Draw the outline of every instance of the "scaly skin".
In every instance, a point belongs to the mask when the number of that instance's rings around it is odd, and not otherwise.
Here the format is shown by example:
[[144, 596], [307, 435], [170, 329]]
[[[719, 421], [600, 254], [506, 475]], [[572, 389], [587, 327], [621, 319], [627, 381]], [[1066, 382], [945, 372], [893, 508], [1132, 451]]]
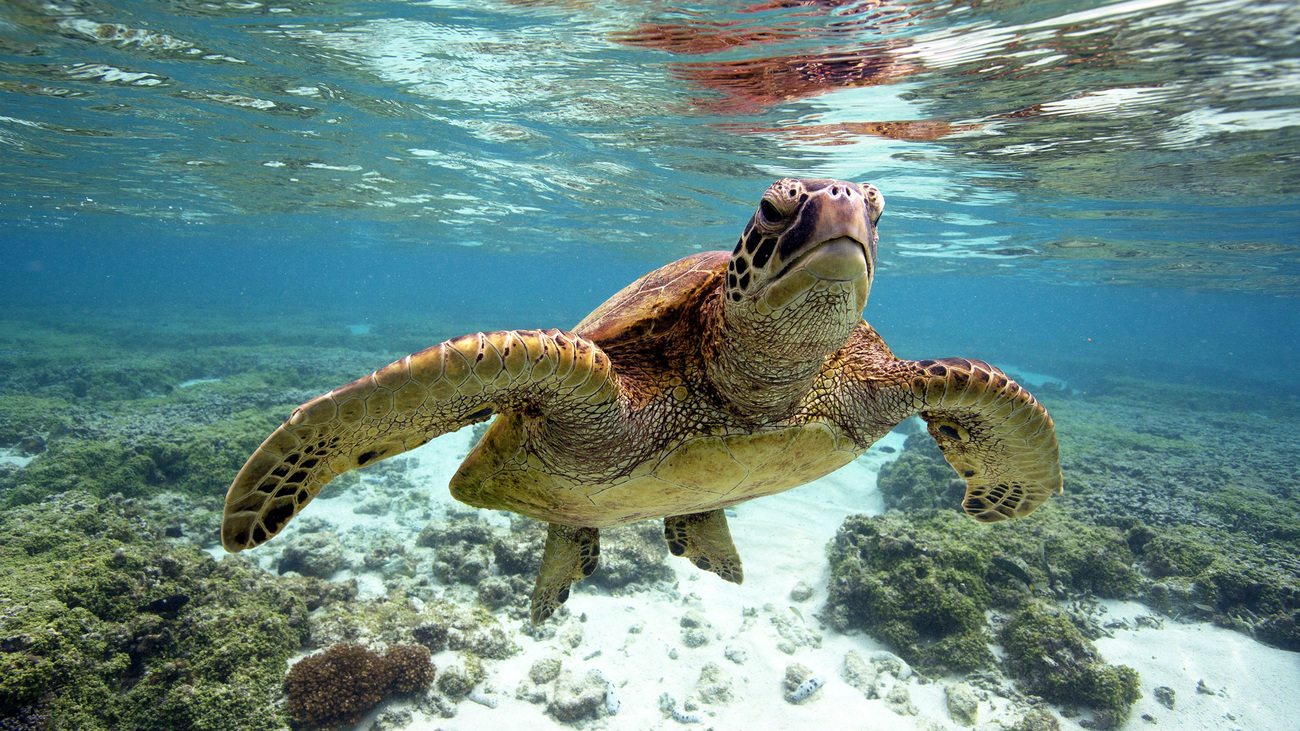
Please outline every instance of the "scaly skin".
[[453, 497], [476, 507], [513, 510], [551, 523], [533, 602], [533, 622], [546, 619], [599, 561], [598, 528], [648, 519], [665, 519], [665, 535], [674, 552], [736, 584], [744, 578], [722, 508], [810, 482], [847, 464], [906, 417], [919, 412], [952, 466], [968, 481], [964, 509], [983, 522], [1026, 516], [1062, 485], [1052, 419], [1030, 395], [993, 366], [963, 359], [899, 361], [861, 315], [875, 273], [876, 227], [885, 202], [874, 187], [838, 181], [781, 180], [770, 187], [734, 250], [689, 256], [637, 280], [594, 311], [571, 333], [555, 330], [475, 333], [421, 351], [302, 405], [249, 459], [228, 492], [222, 542], [231, 552], [255, 546], [275, 535], [333, 477], [424, 444], [439, 434], [500, 414], [450, 483]]

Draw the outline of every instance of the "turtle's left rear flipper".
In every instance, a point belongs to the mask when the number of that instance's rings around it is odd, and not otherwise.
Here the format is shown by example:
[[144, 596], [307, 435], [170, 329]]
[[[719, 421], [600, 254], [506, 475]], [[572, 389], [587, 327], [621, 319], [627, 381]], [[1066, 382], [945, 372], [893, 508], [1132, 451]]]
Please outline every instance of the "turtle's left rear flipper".
[[423, 445], [436, 436], [488, 418], [495, 412], [524, 409], [563, 418], [565, 413], [579, 410], [588, 424], [617, 416], [617, 387], [609, 359], [599, 347], [583, 337], [557, 330], [477, 333], [450, 340], [400, 360], [354, 382], [304, 403], [261, 444], [236, 476], [227, 493], [222, 526], [222, 544], [232, 552], [259, 545], [275, 535], [334, 477]]

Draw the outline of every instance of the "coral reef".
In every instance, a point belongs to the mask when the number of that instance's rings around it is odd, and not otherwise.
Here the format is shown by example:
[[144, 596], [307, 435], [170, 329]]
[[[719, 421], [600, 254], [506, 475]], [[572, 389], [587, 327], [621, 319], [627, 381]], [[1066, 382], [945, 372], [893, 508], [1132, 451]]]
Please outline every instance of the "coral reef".
[[0, 629], [0, 719], [42, 713], [53, 727], [85, 729], [281, 729], [286, 722], [275, 706], [286, 661], [308, 638], [308, 606], [304, 596], [329, 597], [312, 579], [278, 580], [233, 556], [217, 563], [206, 553], [164, 540], [160, 523], [147, 504], [100, 499], [83, 492], [69, 492], [37, 504], [0, 513], [0, 595], [4, 603]]
[[923, 431], [909, 435], [904, 444], [904, 450], [896, 460], [886, 463], [881, 467], [877, 481], [886, 509], [909, 510], [927, 508], [960, 510], [965, 491], [965, 483], [947, 463], [933, 438]]
[[428, 689], [435, 675], [428, 650], [422, 646], [402, 645], [390, 647], [382, 656], [361, 645], [341, 644], [302, 659], [291, 668], [284, 680], [289, 712], [298, 726], [309, 729], [326, 728], [358, 723], [362, 715], [391, 695], [413, 693]]
[[668, 554], [667, 545], [664, 539], [662, 524], [658, 521], [646, 521], [602, 530], [600, 563], [597, 571], [582, 583], [615, 591], [672, 580], [675, 574], [665, 560]]
[[1112, 727], [1126, 720], [1132, 705], [1140, 696], [1138, 673], [1130, 667], [1105, 665], [1093, 646], [1067, 616], [1043, 602], [1031, 602], [1007, 623], [1000, 636], [1005, 651], [1007, 670], [1032, 692], [1054, 702], [1094, 709], [1098, 727]]
[[399, 591], [394, 591], [388, 596], [369, 601], [331, 604], [313, 615], [311, 641], [313, 645], [324, 646], [337, 643], [365, 641], [391, 645], [415, 642], [435, 653], [447, 650], [461, 651], [486, 659], [502, 659], [516, 654], [519, 649], [494, 615], [482, 607], [466, 606], [445, 600], [414, 601]]

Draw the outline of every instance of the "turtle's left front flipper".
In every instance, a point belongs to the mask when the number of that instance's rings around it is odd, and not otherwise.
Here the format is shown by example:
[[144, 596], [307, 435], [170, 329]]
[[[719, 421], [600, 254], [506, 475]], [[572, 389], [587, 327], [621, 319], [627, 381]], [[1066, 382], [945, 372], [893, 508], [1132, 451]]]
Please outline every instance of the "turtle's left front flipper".
[[1028, 516], [1052, 495], [1063, 491], [1058, 445], [1051, 416], [1033, 396], [1000, 370], [982, 361], [957, 358], [936, 360], [908, 361], [896, 360], [885, 366], [888, 375], [875, 381], [871, 390], [877, 403], [886, 405], [900, 419], [917, 412], [927, 423], [929, 433], [935, 440], [949, 463], [968, 484], [962, 508], [981, 523]]

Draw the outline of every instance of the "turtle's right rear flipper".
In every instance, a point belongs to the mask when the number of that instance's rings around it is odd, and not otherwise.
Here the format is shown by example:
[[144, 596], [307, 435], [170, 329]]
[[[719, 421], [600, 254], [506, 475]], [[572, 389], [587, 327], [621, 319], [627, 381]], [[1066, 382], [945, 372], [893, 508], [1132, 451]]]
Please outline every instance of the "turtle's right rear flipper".
[[[222, 526], [223, 546], [233, 552], [259, 545], [278, 533], [334, 477], [423, 445], [436, 436], [488, 419], [495, 412], [527, 408], [544, 413], [549, 409], [578, 411], [591, 423], [617, 410], [617, 388], [609, 359], [597, 345], [577, 335], [557, 330], [477, 333], [450, 340], [400, 360], [354, 382], [304, 403], [264, 441], [244, 465], [228, 490]], [[571, 409], [576, 400], [582, 409]]]
[[594, 528], [582, 528], [550, 524], [538, 576], [531, 599], [530, 619], [533, 624], [539, 624], [551, 616], [569, 597], [571, 584], [590, 576], [599, 564], [599, 530]]
[[725, 580], [739, 585], [743, 583], [743, 570], [741, 561], [732, 539], [723, 508], [706, 512], [668, 517], [664, 519], [664, 534], [671, 554], [688, 558], [697, 568], [715, 573]]

